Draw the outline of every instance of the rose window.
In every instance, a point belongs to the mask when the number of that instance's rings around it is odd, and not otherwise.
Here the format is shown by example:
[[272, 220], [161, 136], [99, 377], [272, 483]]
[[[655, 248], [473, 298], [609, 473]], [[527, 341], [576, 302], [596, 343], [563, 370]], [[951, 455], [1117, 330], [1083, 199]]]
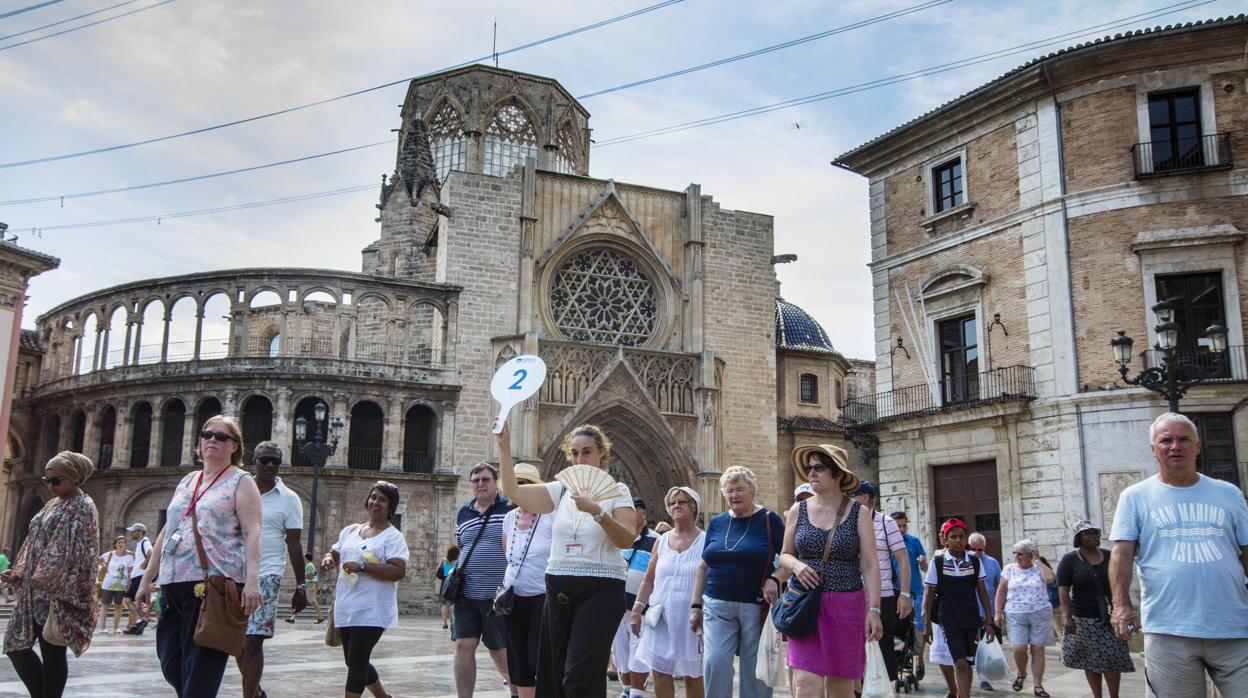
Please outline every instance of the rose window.
[[615, 251], [607, 249], [593, 249], [578, 254], [562, 266], [553, 276], [550, 299], [551, 312], [556, 326], [565, 338], [578, 341], [635, 346], [644, 344], [654, 334], [658, 320], [655, 286], [633, 260]]

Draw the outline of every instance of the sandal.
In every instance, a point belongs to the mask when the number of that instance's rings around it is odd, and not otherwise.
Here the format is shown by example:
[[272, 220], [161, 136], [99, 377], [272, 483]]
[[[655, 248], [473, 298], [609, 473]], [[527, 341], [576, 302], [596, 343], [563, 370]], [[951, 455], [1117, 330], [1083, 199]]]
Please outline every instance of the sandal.
[[1024, 675], [1019, 675], [1015, 680], [1012, 685], [1013, 690], [1016, 692], [1020, 692], [1022, 690], [1026, 676]]
[[1033, 690], [1034, 695], [1038, 698], [1050, 698], [1050, 694], [1045, 691], [1043, 687], [1034, 687]]

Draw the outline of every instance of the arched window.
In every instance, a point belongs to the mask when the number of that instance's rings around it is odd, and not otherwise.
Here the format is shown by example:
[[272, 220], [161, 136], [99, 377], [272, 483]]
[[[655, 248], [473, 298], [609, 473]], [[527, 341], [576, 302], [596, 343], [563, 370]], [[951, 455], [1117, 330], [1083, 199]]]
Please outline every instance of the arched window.
[[97, 419], [98, 433], [98, 450], [95, 460], [95, 466], [102, 471], [111, 467], [115, 437], [116, 420], [117, 416], [115, 408], [110, 405], [104, 407]]
[[87, 419], [84, 410], [77, 410], [73, 415], [71, 419], [71, 439], [70, 450], [80, 453], [83, 453], [85, 446], [85, 436]]
[[428, 406], [418, 405], [408, 410], [404, 425], [403, 468], [405, 472], [432, 473], [435, 456], [437, 421], [436, 414]]
[[483, 170], [485, 174], [501, 177], [508, 173], [515, 165], [524, 163], [527, 158], [537, 156], [537, 134], [533, 125], [522, 109], [515, 102], [504, 105], [496, 112], [487, 127], [484, 143], [484, 155]]
[[462, 170], [466, 169], [466, 139], [460, 115], [450, 103], [444, 102], [430, 121], [428, 128], [431, 149], [438, 181], [443, 183], [450, 171], [455, 169]]
[[280, 343], [281, 337], [280, 333], [276, 333], [268, 340], [267, 347], [267, 356], [272, 357], [277, 357], [280, 352]]
[[243, 435], [244, 459], [249, 465], [256, 445], [261, 442], [271, 439], [273, 422], [273, 407], [271, 402], [266, 396], [256, 395], [248, 398], [242, 405], [241, 424]]
[[559, 129], [557, 137], [557, 148], [555, 156], [555, 171], [567, 174], [577, 174], [580, 170], [580, 148], [571, 123], [565, 122]]
[[606, 248], [584, 250], [570, 259], [553, 275], [550, 296], [550, 309], [557, 328], [569, 340], [635, 346], [645, 344], [655, 332], [658, 323], [657, 294], [653, 283], [633, 259], [618, 251]]
[[185, 427], [186, 405], [179, 399], [173, 399], [166, 403], [162, 411], [162, 419], [163, 427], [161, 436], [160, 455], [159, 463], [161, 467], [176, 467], [181, 464], [182, 456], [182, 445]]
[[129, 468], [145, 468], [149, 462], [152, 425], [153, 409], [149, 402], [143, 401], [133, 409], [132, 415]]

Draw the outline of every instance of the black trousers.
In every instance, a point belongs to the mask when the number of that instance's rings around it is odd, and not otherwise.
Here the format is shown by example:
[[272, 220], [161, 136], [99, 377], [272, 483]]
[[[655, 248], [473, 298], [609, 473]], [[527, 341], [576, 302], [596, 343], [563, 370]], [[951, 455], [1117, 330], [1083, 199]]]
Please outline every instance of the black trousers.
[[535, 687], [539, 660], [539, 652], [545, 595], [525, 596], [515, 596], [513, 612], [504, 618], [507, 635], [507, 663], [511, 685], [519, 687]]
[[880, 614], [883, 633], [878, 642], [890, 680], [895, 682], [897, 678], [897, 670], [894, 649], [894, 636], [897, 620], [897, 603], [898, 596], [880, 597]]
[[619, 626], [620, 610], [625, 606], [625, 581], [606, 578], [546, 575], [547, 590], [537, 676], [537, 695], [543, 698], [605, 698], [607, 687], [606, 673], [614, 631]]
[[195, 582], [180, 582], [161, 585], [161, 611], [156, 630], [157, 652], [164, 678], [174, 688], [178, 698], [213, 698], [217, 696], [229, 656], [223, 652], [199, 646], [193, 639], [202, 601], [194, 595]]
[[348, 693], [363, 693], [366, 686], [376, 683], [379, 679], [378, 673], [371, 663], [371, 654], [384, 632], [384, 628], [367, 626], [340, 627], [344, 660], [348, 670], [345, 688]]
[[31, 647], [8, 654], [15, 671], [27, 689], [32, 698], [61, 698], [67, 679], [67, 670], [66, 647], [47, 643], [41, 636], [38, 641], [40, 650], [38, 655]]

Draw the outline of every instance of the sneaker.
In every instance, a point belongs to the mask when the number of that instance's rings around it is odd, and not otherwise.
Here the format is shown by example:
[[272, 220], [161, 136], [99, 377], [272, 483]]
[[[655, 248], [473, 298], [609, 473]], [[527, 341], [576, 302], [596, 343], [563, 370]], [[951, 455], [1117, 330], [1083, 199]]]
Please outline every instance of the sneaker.
[[137, 623], [135, 625], [133, 631], [131, 634], [136, 635], [142, 635], [146, 626], [148, 625], [148, 619], [142, 619]]
[[289, 616], [285, 618], [285, 622], [290, 623], [292, 624], [296, 622], [296, 620], [294, 616]]

